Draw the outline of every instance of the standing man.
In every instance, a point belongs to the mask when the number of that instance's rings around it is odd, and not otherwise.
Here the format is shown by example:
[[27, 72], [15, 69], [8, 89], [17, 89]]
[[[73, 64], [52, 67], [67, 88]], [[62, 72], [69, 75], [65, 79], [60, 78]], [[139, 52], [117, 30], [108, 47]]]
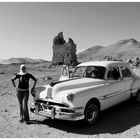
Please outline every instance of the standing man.
[[[31, 90], [31, 92], [34, 91], [34, 90], [37, 80], [32, 74], [26, 72], [26, 66], [22, 64], [20, 67], [20, 72], [12, 79], [11, 80], [17, 92], [17, 98], [19, 103], [20, 113], [20, 121], [19, 119], [20, 123], [26, 122], [24, 123], [29, 124], [30, 119], [29, 116], [28, 107], [29, 91], [29, 81], [31, 78], [34, 82], [33, 86]], [[15, 83], [15, 80], [17, 80], [18, 78], [18, 87]]]

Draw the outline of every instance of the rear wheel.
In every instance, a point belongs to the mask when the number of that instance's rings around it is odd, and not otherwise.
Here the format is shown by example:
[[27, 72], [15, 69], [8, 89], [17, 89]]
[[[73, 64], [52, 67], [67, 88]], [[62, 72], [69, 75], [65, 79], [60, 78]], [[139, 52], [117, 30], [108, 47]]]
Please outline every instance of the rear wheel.
[[96, 121], [98, 118], [99, 113], [99, 109], [97, 105], [97, 104], [91, 102], [87, 104], [85, 109], [84, 116], [85, 118], [84, 119], [87, 125], [93, 125]]

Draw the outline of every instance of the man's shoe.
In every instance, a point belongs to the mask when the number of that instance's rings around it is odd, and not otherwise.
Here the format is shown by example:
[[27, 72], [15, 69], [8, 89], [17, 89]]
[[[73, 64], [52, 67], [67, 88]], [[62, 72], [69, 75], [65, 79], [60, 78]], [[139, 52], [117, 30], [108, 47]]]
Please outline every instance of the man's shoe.
[[24, 119], [20, 119], [19, 122], [22, 123], [24, 122]]
[[30, 121], [25, 121], [25, 124], [29, 125], [30, 123]]

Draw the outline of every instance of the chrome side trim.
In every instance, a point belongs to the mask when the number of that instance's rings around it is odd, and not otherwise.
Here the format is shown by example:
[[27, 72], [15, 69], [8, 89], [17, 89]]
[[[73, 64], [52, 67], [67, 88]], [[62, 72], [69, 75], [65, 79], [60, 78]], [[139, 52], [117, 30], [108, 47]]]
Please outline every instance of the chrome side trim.
[[130, 91], [132, 90], [127, 90], [122, 92], [122, 90], [121, 90], [114, 92], [100, 97], [99, 96], [99, 100], [105, 100], [109, 98], [111, 98], [115, 96], [117, 96], [126, 92]]

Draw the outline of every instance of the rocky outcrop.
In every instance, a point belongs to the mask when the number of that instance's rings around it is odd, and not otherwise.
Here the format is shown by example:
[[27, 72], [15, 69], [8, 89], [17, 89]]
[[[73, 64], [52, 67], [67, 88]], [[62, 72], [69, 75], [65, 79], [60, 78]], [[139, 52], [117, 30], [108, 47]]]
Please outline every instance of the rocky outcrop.
[[66, 42], [65, 41], [63, 37], [63, 32], [62, 32], [58, 33], [58, 34], [53, 40], [53, 45], [62, 45]]
[[62, 64], [69, 65], [77, 65], [78, 61], [77, 63], [76, 49], [76, 45], [72, 39], [70, 37], [67, 43], [66, 41], [65, 41], [63, 37], [63, 32], [60, 32], [53, 40], [53, 53], [52, 64], [55, 65], [64, 65]]

